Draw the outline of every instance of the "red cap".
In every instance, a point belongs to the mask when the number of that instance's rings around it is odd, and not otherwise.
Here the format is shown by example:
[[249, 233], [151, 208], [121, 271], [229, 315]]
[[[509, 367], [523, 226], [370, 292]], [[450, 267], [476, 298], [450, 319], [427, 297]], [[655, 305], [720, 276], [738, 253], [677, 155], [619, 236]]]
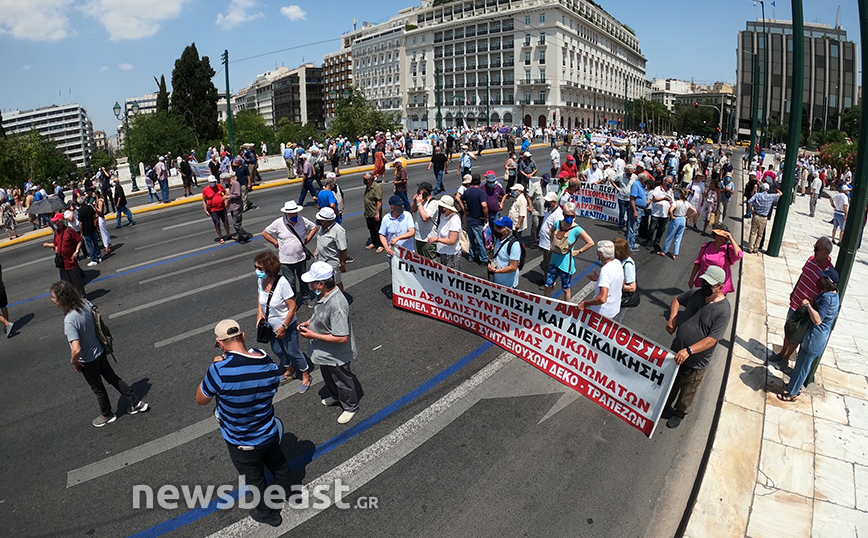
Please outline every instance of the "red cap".
[[51, 220], [51, 222], [56, 222], [60, 221], [65, 220], [65, 219], [62, 213], [59, 212], [55, 214], [55, 215]]

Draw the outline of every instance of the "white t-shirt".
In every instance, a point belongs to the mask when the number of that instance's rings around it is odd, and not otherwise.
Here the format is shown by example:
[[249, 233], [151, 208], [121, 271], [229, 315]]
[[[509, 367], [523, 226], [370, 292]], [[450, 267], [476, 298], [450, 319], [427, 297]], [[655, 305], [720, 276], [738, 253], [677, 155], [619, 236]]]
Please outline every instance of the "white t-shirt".
[[428, 237], [433, 237], [437, 223], [439, 207], [436, 200], [432, 197], [429, 201], [423, 204], [425, 211], [430, 216], [429, 220], [425, 221], [418, 210], [415, 214], [415, 221], [416, 225], [415, 232], [415, 239], [419, 241], [427, 241]]
[[669, 213], [669, 209], [672, 202], [672, 192], [666, 190], [661, 186], [656, 186], [651, 192], [649, 197], [651, 201], [660, 198], [664, 199], [660, 201], [655, 201], [651, 203], [651, 215], [654, 217], [668, 217]]
[[540, 231], [539, 245], [542, 250], [550, 250], [551, 246], [551, 239], [550, 232], [554, 223], [563, 219], [563, 212], [559, 205], [554, 211], [546, 211], [545, 217], [542, 225]]
[[841, 212], [842, 214], [845, 210], [845, 207], [849, 205], [849, 199], [845, 193], [839, 192], [832, 197], [832, 202], [834, 206], [836, 212]]
[[608, 318], [612, 318], [619, 313], [623, 286], [625, 277], [623, 268], [620, 261], [612, 259], [601, 268], [600, 274], [595, 287], [594, 297], [598, 296], [601, 288], [608, 288], [608, 297], [606, 303], [589, 307], [592, 310]]
[[560, 154], [558, 150], [556, 149], [552, 149], [550, 156], [552, 164], [552, 168], [556, 169], [560, 168]]
[[[458, 214], [454, 213], [447, 217], [443, 216], [437, 229], [437, 236], [443, 239], [448, 239], [452, 231], [456, 231], [460, 233], [462, 226], [461, 219]], [[436, 243], [436, 249], [438, 254], [454, 255], [460, 253], [460, 240], [453, 245], [450, 245], [439, 242]]]
[[515, 229], [518, 231], [523, 231], [527, 229], [528, 225], [528, 202], [526, 196], [522, 193], [520, 193], [512, 205], [509, 212], [509, 217], [513, 220], [514, 224], [517, 224], [520, 217], [524, 218], [520, 227]]
[[823, 186], [823, 182], [819, 177], [815, 177], [813, 180], [811, 185], [812, 193], [819, 194]]
[[[275, 285], [268, 311], [268, 323], [275, 331], [284, 323], [289, 312], [286, 302], [289, 299], [294, 299], [295, 294], [290, 283], [286, 278], [280, 277]], [[264, 315], [266, 311], [266, 304], [268, 301], [268, 293], [263, 290], [263, 280], [257, 279], [258, 295], [259, 303], [262, 309]], [[291, 323], [296, 323], [297, 319], [294, 317]]]

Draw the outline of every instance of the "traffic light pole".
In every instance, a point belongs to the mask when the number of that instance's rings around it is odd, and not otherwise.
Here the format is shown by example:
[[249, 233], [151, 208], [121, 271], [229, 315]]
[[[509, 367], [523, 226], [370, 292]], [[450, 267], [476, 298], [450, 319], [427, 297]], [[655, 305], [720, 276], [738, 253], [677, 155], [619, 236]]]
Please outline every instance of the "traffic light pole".
[[230, 153], [235, 156], [235, 145], [232, 108], [231, 95], [229, 81], [229, 54], [227, 48], [222, 55], [222, 62], [224, 66], [225, 76], [226, 92], [225, 96], [226, 100], [228, 126], [230, 142]]

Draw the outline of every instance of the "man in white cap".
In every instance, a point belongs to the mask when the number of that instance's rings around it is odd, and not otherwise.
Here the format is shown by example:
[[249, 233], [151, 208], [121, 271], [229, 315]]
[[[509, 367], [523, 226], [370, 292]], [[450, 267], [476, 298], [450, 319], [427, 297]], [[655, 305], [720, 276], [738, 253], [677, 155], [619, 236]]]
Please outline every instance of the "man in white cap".
[[670, 348], [676, 352], [675, 360], [679, 367], [669, 398], [669, 404], [674, 404], [674, 412], [667, 422], [667, 427], [676, 429], [688, 413], [718, 341], [725, 336], [731, 315], [731, 306], [722, 291], [726, 278], [724, 270], [712, 264], [700, 278], [703, 282], [702, 287], [691, 289], [673, 298], [670, 309], [669, 320], [666, 326], [668, 333], [676, 335]]
[[317, 229], [317, 225], [301, 215], [302, 208], [293, 201], [289, 201], [281, 208], [282, 216], [274, 220], [262, 233], [263, 238], [279, 250], [278, 256], [282, 265], [282, 274], [289, 281], [296, 293], [296, 303], [301, 304], [308, 292], [307, 286], [300, 278], [306, 269], [306, 262], [312, 255], [306, 246], [315, 236]]
[[542, 283], [539, 288], [545, 290], [545, 279], [548, 272], [551, 261], [551, 229], [555, 223], [563, 220], [563, 212], [559, 204], [558, 194], [554, 190], [545, 195], [544, 199], [545, 215], [540, 229], [539, 238], [539, 247], [543, 252], [543, 256], [541, 264], [542, 276]]
[[336, 212], [330, 207], [322, 207], [316, 215], [319, 228], [317, 235], [316, 249], [314, 253], [316, 261], [323, 261], [327, 263], [333, 268], [336, 285], [343, 291], [343, 285], [341, 279], [341, 273], [347, 271], [347, 245], [346, 232], [340, 223], [336, 222]]
[[217, 236], [221, 244], [225, 244], [225, 237], [221, 234], [220, 223], [222, 222], [226, 232], [226, 236], [231, 236], [226, 212], [227, 200], [227, 194], [225, 188], [218, 182], [217, 178], [212, 175], [208, 178], [209, 184], [203, 191], [202, 198], [204, 211], [210, 216], [215, 228]]
[[158, 161], [155, 165], [153, 169], [157, 177], [160, 188], [163, 203], [169, 203], [168, 170], [165, 161], [165, 157], [160, 156]]
[[350, 422], [358, 410], [360, 397], [358, 380], [351, 370], [350, 363], [357, 356], [357, 352], [349, 312], [349, 306], [344, 294], [336, 288], [333, 269], [328, 263], [317, 261], [312, 264], [310, 270], [302, 275], [302, 280], [310, 285], [317, 298], [311, 319], [298, 325], [299, 334], [310, 340], [308, 351], [311, 362], [319, 366], [329, 396], [321, 401], [324, 406], [341, 406], [343, 410], [337, 421], [342, 424]]
[[[283, 502], [290, 490], [291, 475], [285, 455], [280, 445], [282, 425], [274, 412], [273, 399], [280, 385], [281, 369], [267, 353], [259, 349], [247, 349], [244, 334], [236, 320], [226, 319], [218, 323], [214, 330], [216, 343], [222, 354], [214, 358], [203, 381], [197, 387], [196, 400], [199, 405], [207, 405], [216, 397], [220, 426], [231, 460], [248, 487], [257, 492], [258, 504], [248, 512], [253, 520], [276, 527], [282, 523], [281, 511]], [[267, 494], [266, 468], [273, 476], [275, 485], [282, 489], [280, 502], [275, 503]]]

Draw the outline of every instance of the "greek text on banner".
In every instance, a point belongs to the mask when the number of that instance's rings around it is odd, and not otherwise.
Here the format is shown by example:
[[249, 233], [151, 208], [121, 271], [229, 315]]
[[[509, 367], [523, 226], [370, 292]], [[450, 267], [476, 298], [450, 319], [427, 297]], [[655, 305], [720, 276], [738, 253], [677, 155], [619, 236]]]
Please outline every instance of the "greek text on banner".
[[581, 393], [650, 437], [663, 410], [678, 367], [670, 350], [593, 311], [579, 309], [576, 305], [505, 287], [446, 267], [410, 251], [398, 248], [392, 262], [393, 305], [444, 321], [478, 334]]

